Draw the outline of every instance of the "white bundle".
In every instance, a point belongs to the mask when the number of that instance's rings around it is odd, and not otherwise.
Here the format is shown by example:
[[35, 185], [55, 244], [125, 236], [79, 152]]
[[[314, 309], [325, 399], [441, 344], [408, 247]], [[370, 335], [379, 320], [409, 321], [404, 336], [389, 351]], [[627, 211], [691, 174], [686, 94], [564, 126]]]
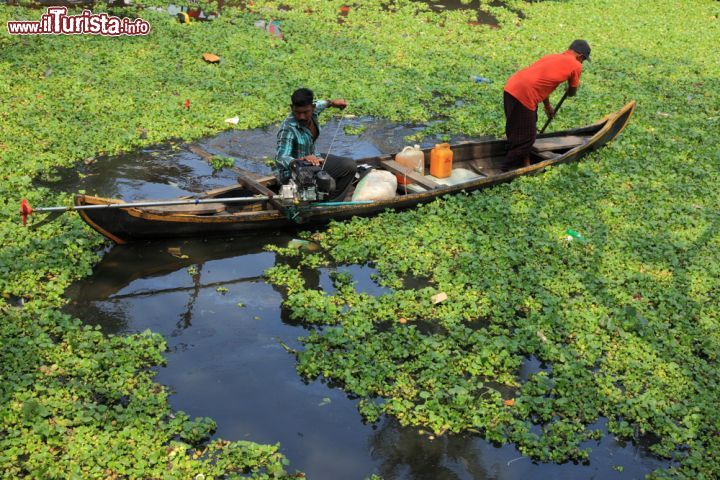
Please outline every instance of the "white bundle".
[[395, 197], [397, 186], [397, 178], [393, 173], [382, 170], [372, 170], [360, 180], [356, 188], [352, 197], [352, 201], [376, 201], [389, 200]]

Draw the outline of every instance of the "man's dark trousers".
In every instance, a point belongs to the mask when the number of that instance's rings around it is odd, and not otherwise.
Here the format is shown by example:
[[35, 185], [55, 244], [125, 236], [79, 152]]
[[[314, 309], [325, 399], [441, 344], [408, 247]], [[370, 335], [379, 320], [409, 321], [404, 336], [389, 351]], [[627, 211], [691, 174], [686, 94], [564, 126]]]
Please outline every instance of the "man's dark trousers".
[[533, 111], [524, 106], [521, 102], [507, 92], [504, 92], [504, 108], [506, 120], [506, 135], [508, 143], [508, 149], [506, 157], [509, 164], [522, 164], [526, 158], [529, 161], [531, 149], [536, 140], [537, 128], [537, 110]]
[[[357, 164], [355, 160], [345, 157], [330, 154], [325, 164], [324, 169], [328, 173], [335, 179], [336, 184], [336, 188], [330, 195], [328, 201], [342, 201], [349, 187], [354, 179], [357, 168]], [[325, 155], [321, 153], [321, 158], [325, 160]]]

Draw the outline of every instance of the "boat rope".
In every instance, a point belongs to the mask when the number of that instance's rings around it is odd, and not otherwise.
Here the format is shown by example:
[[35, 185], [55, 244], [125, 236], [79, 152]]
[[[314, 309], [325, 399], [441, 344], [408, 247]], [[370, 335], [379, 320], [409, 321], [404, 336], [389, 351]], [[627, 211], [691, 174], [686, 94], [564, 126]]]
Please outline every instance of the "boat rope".
[[327, 162], [329, 156], [340, 128], [345, 117], [343, 115], [338, 122], [337, 126], [329, 147], [328, 152], [327, 152], [322, 164], [321, 171], [324, 170], [325, 163]]

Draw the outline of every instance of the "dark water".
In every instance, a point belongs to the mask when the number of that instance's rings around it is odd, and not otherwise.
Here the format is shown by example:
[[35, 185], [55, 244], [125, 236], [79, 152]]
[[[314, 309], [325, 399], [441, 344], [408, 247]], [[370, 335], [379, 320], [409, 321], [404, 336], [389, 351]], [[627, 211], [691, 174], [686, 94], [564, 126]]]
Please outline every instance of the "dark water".
[[[290, 319], [288, 312], [281, 308], [282, 293], [264, 281], [262, 272], [282, 259], [262, 249], [265, 244], [287, 245], [293, 237], [292, 231], [207, 240], [181, 240], [112, 247], [96, 267], [92, 276], [70, 288], [67, 311], [114, 334], [150, 329], [163, 335], [168, 342], [167, 366], [158, 368], [157, 380], [175, 391], [170, 404], [195, 416], [210, 416], [218, 422], [217, 436], [228, 439], [281, 444], [281, 451], [293, 462], [289, 468], [303, 470], [312, 480], [361, 479], [375, 473], [389, 479], [639, 478], [665, 464], [647, 455], [645, 447], [621, 444], [608, 435], [601, 442], [589, 444], [593, 449], [589, 465], [535, 464], [511, 446], [496, 447], [473, 435], [448, 436], [432, 440], [413, 428], [403, 428], [391, 418], [383, 418], [377, 425], [365, 425], [356, 409], [356, 400], [320, 381], [304, 383], [295, 372], [295, 357], [283, 347], [302, 348], [297, 338], [307, 334], [309, 327]], [[188, 145], [182, 144], [153, 148], [122, 157], [103, 158], [81, 170], [59, 172], [59, 179], [47, 185], [67, 191], [86, 189], [88, 193], [132, 199], [169, 197], [235, 183], [232, 170], [213, 172], [206, 160], [188, 150]], [[228, 131], [197, 144], [208, 152], [236, 157], [235, 165], [260, 173], [270, 172], [261, 159], [274, 155], [275, 127], [244, 132]], [[341, 128], [331, 152], [356, 158], [397, 151], [406, 143], [403, 137], [419, 129], [366, 118], [349, 120], [352, 125], [366, 125], [366, 130], [358, 136], [345, 136]], [[344, 266], [335, 269], [352, 274], [358, 290], [381, 296], [386, 291], [373, 281], [374, 270], [366, 266]], [[332, 293], [331, 267], [305, 272], [307, 284]], [[326, 151], [338, 124], [333, 120], [326, 125], [319, 145], [321, 151]], [[529, 359], [518, 374], [524, 379], [542, 367], [535, 359]], [[618, 465], [625, 467], [622, 473], [612, 468]], [[424, 145], [431, 145], [437, 139], [428, 139]]]
[[[491, 14], [481, 9], [482, 3], [480, 0], [444, 0], [440, 1], [432, 0], [414, 0], [420, 3], [425, 3], [434, 11], [438, 12], [442, 11], [463, 10], [470, 10], [476, 12], [476, 23], [489, 26], [494, 28], [498, 27], [498, 20]], [[488, 3], [492, 6], [505, 6], [502, 1], [496, 0]], [[522, 13], [517, 12], [523, 17]]]
[[[161, 199], [195, 193], [236, 183], [236, 175], [232, 168], [215, 172], [207, 160], [190, 150], [188, 144], [178, 143], [147, 148], [140, 151], [118, 156], [99, 158], [92, 163], [58, 171], [53, 181], [40, 181], [41, 185], [64, 191], [84, 190], [88, 194], [121, 198], [127, 201], [145, 199]], [[404, 137], [418, 133], [427, 126], [401, 125], [369, 117], [336, 119], [328, 116], [329, 120], [323, 126], [317, 144], [317, 151], [359, 159], [386, 153], [394, 153], [413, 143], [405, 141]], [[260, 174], [271, 174], [271, 167], [264, 163], [275, 156], [277, 125], [265, 128], [245, 131], [229, 130], [194, 144], [210, 155], [219, 155], [235, 158], [234, 166]], [[423, 147], [432, 147], [442, 139], [432, 135], [419, 144]], [[365, 129], [357, 135], [345, 135], [345, 127]], [[479, 139], [476, 137], [454, 136], [451, 141]]]
[[[203, 241], [173, 241], [114, 247], [96, 268], [93, 276], [73, 286], [68, 293], [73, 300], [67, 310], [112, 334], [150, 329], [163, 335], [168, 342], [167, 367], [158, 368], [157, 380], [175, 391], [170, 404], [195, 416], [210, 416], [218, 422], [217, 437], [268, 443], [281, 442], [281, 450], [292, 462], [291, 467], [303, 470], [313, 479], [365, 478], [375, 472], [387, 479], [402, 479], [569, 478], [638, 478], [663, 464], [649, 457], [642, 447], [618, 444], [610, 436], [593, 445], [590, 466], [537, 464], [519, 454], [513, 446], [496, 447], [470, 434], [430, 440], [413, 428], [403, 428], [387, 417], [375, 425], [365, 425], [357, 412], [355, 400], [321, 382], [304, 383], [295, 372], [295, 358], [282, 347], [301, 348], [298, 338], [308, 333], [307, 327], [291, 319], [280, 306], [282, 294], [263, 280], [262, 271], [278, 262], [275, 254], [261, 250], [266, 243], [285, 245], [293, 237], [287, 233]], [[357, 289], [379, 296], [386, 291], [372, 281], [373, 268], [360, 266], [338, 267], [353, 276]], [[329, 267], [305, 273], [308, 284], [333, 291]], [[542, 369], [540, 363], [530, 358], [519, 372], [521, 379]], [[622, 474], [612, 468], [616, 465], [625, 466]]]

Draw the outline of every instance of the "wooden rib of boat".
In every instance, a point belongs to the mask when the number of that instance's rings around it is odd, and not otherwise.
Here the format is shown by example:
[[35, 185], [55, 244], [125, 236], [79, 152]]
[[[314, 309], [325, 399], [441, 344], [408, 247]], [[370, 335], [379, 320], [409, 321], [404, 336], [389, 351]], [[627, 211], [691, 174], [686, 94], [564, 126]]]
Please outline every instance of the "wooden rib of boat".
[[[388, 209], [400, 210], [431, 201], [438, 197], [463, 191], [468, 192], [510, 181], [519, 176], [540, 172], [552, 165], [576, 161], [586, 154], [603, 146], [615, 138], [627, 126], [636, 105], [634, 101], [592, 125], [538, 136], [532, 152], [533, 163], [527, 167], [508, 165], [505, 158], [506, 141], [501, 139], [473, 142], [462, 142], [450, 146], [454, 153], [452, 183], [432, 177], [415, 173], [394, 162], [394, 155], [384, 155], [358, 160], [358, 164], [368, 164], [376, 168], [406, 175], [411, 182], [407, 187], [401, 185], [394, 199], [365, 204], [319, 205], [306, 208], [302, 211], [302, 226], [311, 226], [358, 216], [370, 216]], [[238, 234], [249, 231], [295, 227], [299, 225], [275, 199], [251, 205], [214, 204], [198, 206], [95, 209], [78, 211], [83, 219], [94, 229], [116, 243], [123, 243], [145, 239]], [[240, 174], [239, 184], [206, 192], [200, 198], [209, 199], [271, 194], [278, 188], [273, 177], [259, 177], [248, 174]], [[123, 203], [119, 200], [86, 195], [75, 195], [75, 205], [97, 205]], [[428, 171], [430, 149], [424, 151]]]

